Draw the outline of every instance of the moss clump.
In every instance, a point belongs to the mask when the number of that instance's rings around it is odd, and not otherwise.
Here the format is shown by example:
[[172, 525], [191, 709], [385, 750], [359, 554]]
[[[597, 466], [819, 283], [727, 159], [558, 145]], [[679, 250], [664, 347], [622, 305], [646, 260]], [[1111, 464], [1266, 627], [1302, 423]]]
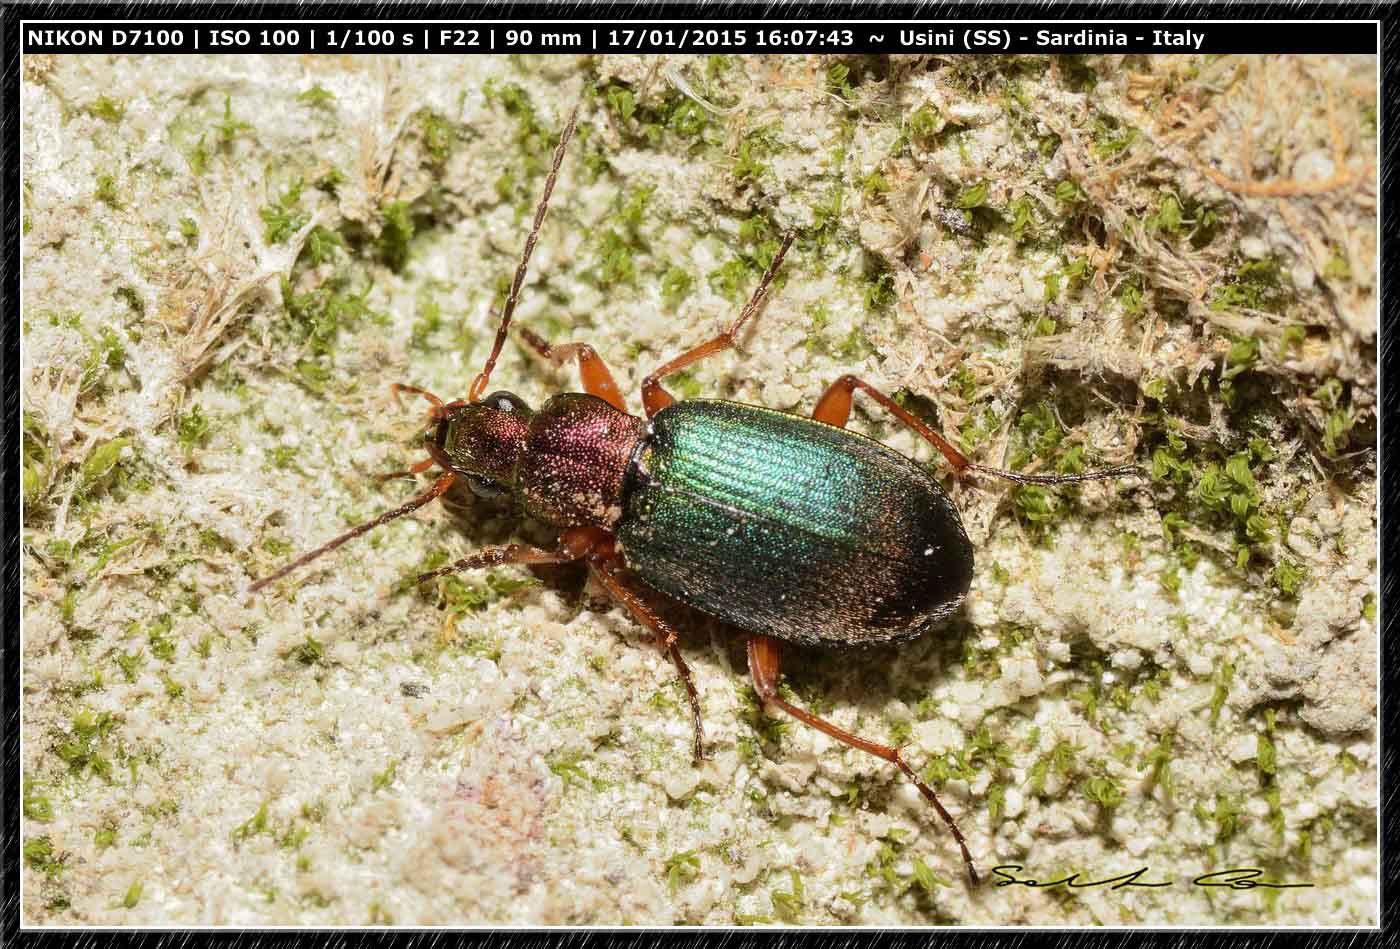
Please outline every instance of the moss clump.
[[310, 107], [332, 111], [336, 96], [318, 83], [297, 95], [297, 101]]
[[60, 738], [54, 750], [58, 757], [67, 764], [71, 773], [77, 778], [85, 774], [95, 774], [109, 781], [112, 770], [107, 741], [119, 721], [109, 712], [94, 713], [84, 708], [73, 716], [68, 733]]
[[299, 206], [304, 188], [304, 181], [298, 177], [285, 189], [276, 201], [261, 208], [259, 213], [265, 225], [264, 238], [269, 245], [283, 244], [310, 221], [310, 214]]
[[1285, 305], [1293, 300], [1293, 293], [1282, 286], [1280, 267], [1276, 259], [1269, 258], [1264, 260], [1242, 262], [1236, 269], [1233, 278], [1216, 287], [1210, 303], [1211, 309], [1219, 311], [1227, 310], [1250, 309], [1281, 313]]
[[126, 110], [125, 106], [105, 95], [101, 95], [91, 103], [83, 107], [83, 111], [92, 116], [112, 124], [119, 123], [124, 117]]
[[459, 139], [459, 134], [455, 125], [439, 113], [431, 109], [422, 109], [416, 115], [416, 125], [422, 142], [422, 146], [428, 157], [430, 165], [438, 169], [446, 164]]
[[55, 853], [51, 838], [46, 834], [26, 840], [22, 849], [25, 864], [37, 872], [51, 878], [57, 877], [64, 871], [68, 855]]
[[188, 458], [194, 451], [207, 443], [212, 425], [200, 407], [196, 402], [188, 412], [175, 415], [175, 424], [177, 439]]
[[97, 200], [116, 210], [124, 208], [124, 203], [118, 191], [115, 177], [109, 173], [102, 173], [96, 177], [94, 195]]
[[[222, 117], [213, 129], [218, 146], [223, 149], [228, 149], [236, 137], [252, 130], [252, 125], [235, 117], [231, 105], [231, 98], [226, 95]], [[203, 137], [199, 143], [203, 146]]]
[[22, 798], [22, 810], [26, 819], [41, 822], [47, 822], [52, 820], [54, 813], [52, 804], [47, 795], [43, 793], [40, 786], [26, 782]]
[[[322, 285], [304, 294], [294, 294], [289, 279], [282, 277], [281, 294], [288, 321], [284, 324], [294, 343], [306, 346], [313, 356], [328, 356], [333, 353], [336, 340], [341, 329], [354, 326], [367, 319], [373, 319], [378, 315], [365, 303], [370, 290], [369, 285], [357, 293], [350, 289], [348, 275], [336, 275]], [[308, 377], [303, 381], [324, 384], [326, 379]]]
[[[768, 214], [755, 214], [742, 221], [738, 230], [738, 255], [709, 274], [708, 279], [711, 289], [736, 303], [745, 300], [773, 260], [781, 246], [781, 237], [777, 226]], [[780, 272], [774, 279], [773, 291], [785, 285], [785, 276]]]

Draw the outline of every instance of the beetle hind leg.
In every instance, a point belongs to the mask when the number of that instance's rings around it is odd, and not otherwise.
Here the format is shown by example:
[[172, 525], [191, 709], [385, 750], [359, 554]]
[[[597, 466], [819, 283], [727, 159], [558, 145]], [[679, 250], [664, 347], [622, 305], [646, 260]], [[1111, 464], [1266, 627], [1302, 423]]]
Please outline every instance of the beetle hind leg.
[[655, 633], [657, 645], [668, 653], [686, 690], [691, 709], [694, 731], [693, 760], [697, 764], [704, 759], [704, 738], [700, 702], [691, 672], [679, 649], [676, 631], [642, 599], [640, 595], [617, 576], [606, 561], [600, 560], [592, 564], [594, 573], [614, 597], [623, 603], [636, 619]]
[[778, 693], [777, 686], [780, 668], [780, 647], [778, 641], [770, 637], [756, 635], [748, 640], [748, 656], [751, 678], [761, 701], [776, 707], [789, 715], [847, 745], [874, 755], [895, 765], [916, 787], [925, 799], [930, 802], [948, 827], [959, 847], [971, 881], [976, 885], [979, 879], [964, 837], [951, 816], [928, 785], [922, 781], [905, 760], [899, 748], [880, 744], [856, 736], [783, 699]]
[[973, 463], [939, 433], [903, 408], [891, 398], [856, 376], [847, 374], [831, 384], [820, 398], [813, 414], [815, 420], [841, 428], [847, 424], [851, 412], [854, 393], [859, 388], [941, 452], [959, 477], [973, 472], [986, 474], [1016, 483], [1050, 485], [1145, 475], [1141, 467], [1126, 465], [1076, 474], [1050, 475], [1025, 474]]

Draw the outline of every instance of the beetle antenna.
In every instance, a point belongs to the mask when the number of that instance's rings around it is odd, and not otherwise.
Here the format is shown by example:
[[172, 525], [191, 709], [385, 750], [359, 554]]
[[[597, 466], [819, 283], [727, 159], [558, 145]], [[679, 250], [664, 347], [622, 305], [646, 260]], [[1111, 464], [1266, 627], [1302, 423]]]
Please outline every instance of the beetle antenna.
[[1131, 476], [1146, 477], [1146, 472], [1136, 465], [1126, 465], [1075, 474], [1049, 475], [1039, 475], [1027, 474], [994, 468], [974, 463], [968, 463], [966, 470], [979, 472], [1021, 484], [1049, 485], [1102, 480]]
[[286, 565], [270, 575], [252, 584], [248, 592], [255, 592], [295, 570], [374, 528], [411, 512], [427, 504], [447, 491], [456, 480], [457, 474], [447, 471], [429, 489], [401, 506], [356, 527]]
[[528, 263], [544, 221], [552, 192], [565, 154], [565, 149], [575, 130], [578, 106], [575, 106], [569, 117], [555, 150], [551, 169], [546, 179], [542, 196], [538, 204], [532, 225], [504, 307], [501, 322], [497, 331], [492, 349], [481, 372], [476, 376], [469, 390], [468, 399], [473, 402], [478, 400], [486, 388], [492, 371], [507, 338], [508, 329], [527, 270]]

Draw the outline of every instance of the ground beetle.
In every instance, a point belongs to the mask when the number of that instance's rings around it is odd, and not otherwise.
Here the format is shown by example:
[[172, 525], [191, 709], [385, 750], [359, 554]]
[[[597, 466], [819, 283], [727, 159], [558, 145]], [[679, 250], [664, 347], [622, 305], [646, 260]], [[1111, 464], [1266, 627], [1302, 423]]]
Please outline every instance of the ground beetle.
[[978, 471], [1021, 483], [1056, 484], [1141, 473], [1130, 466], [1064, 476], [1025, 475], [972, 464], [944, 438], [891, 399], [852, 374], [838, 379], [821, 396], [811, 418], [720, 400], [677, 400], [661, 386], [661, 379], [733, 345], [740, 328], [758, 310], [795, 235], [789, 231], [746, 306], [726, 331], [657, 368], [641, 384], [646, 418], [630, 415], [606, 364], [588, 343], [549, 344], [527, 329], [520, 332], [527, 345], [557, 365], [576, 360], [586, 393], [557, 394], [536, 411], [508, 391], [483, 395], [503, 345], [576, 118], [576, 108], [562, 133], [489, 356], [465, 399], [446, 403], [424, 390], [397, 384], [391, 390], [422, 395], [432, 404], [424, 446], [430, 457], [403, 474], [417, 474], [437, 465], [442, 471], [428, 491], [335, 539], [251, 585], [254, 592], [347, 541], [429, 503], [462, 479], [480, 496], [517, 495], [527, 515], [561, 531], [555, 550], [515, 544], [489, 548], [417, 578], [421, 582], [454, 572], [513, 564], [585, 562], [603, 586], [652, 631], [675, 665], [688, 691], [697, 760], [704, 752], [699, 700], [672, 626], [646, 603], [642, 590], [656, 590], [746, 632], [751, 680], [761, 700], [844, 743], [895, 764], [935, 808], [958, 843], [971, 880], [978, 881], [972, 857], [952, 817], [896, 748], [860, 738], [786, 701], [777, 689], [782, 641], [832, 648], [894, 643], [918, 637], [960, 607], [972, 579], [973, 549], [954, 506], [935, 478], [917, 463], [871, 439], [845, 430], [856, 390], [863, 391], [937, 448], [959, 475]]

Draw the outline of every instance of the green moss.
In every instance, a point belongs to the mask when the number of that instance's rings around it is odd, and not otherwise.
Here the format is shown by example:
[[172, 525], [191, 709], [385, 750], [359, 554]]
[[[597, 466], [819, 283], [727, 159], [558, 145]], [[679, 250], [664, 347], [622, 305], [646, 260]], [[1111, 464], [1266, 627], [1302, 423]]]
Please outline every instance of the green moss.
[[102, 173], [96, 177], [94, 195], [96, 199], [116, 210], [122, 209], [124, 205], [118, 191], [115, 177], [109, 173]]
[[1067, 740], [1062, 739], [1057, 741], [1050, 751], [1040, 756], [1027, 772], [1027, 788], [1033, 793], [1039, 795], [1044, 793], [1047, 778], [1053, 773], [1067, 781], [1076, 771], [1076, 764], [1083, 750], [1082, 746]]
[[298, 102], [313, 108], [333, 111], [336, 98], [334, 94], [323, 87], [319, 82], [310, 88], [298, 94], [296, 98]]
[[122, 901], [122, 907], [128, 909], [134, 908], [140, 901], [143, 891], [143, 881], [137, 880], [130, 885], [125, 894]]
[[684, 881], [698, 877], [700, 873], [701, 865], [696, 851], [691, 850], [674, 854], [666, 859], [663, 863], [669, 890], [673, 896]]
[[409, 255], [409, 244], [415, 232], [415, 228], [408, 201], [393, 201], [381, 208], [381, 232], [377, 242], [377, 249], [380, 257], [392, 271], [400, 271], [406, 263]]
[[161, 614], [153, 623], [148, 632], [148, 641], [153, 655], [162, 662], [168, 662], [173, 659], [176, 651], [175, 642], [169, 638], [168, 634], [173, 629], [173, 621], [169, 614]]
[[261, 208], [259, 213], [265, 225], [264, 236], [267, 243], [273, 245], [285, 243], [310, 221], [311, 214], [300, 207], [301, 196], [304, 190], [304, 181], [298, 177], [286, 188], [275, 202]]
[[1035, 222], [1033, 211], [1034, 205], [1032, 200], [1029, 196], [1023, 195], [1009, 202], [1007, 209], [1009, 216], [1009, 230], [1015, 243], [1022, 244], [1034, 236]]
[[[252, 125], [235, 117], [231, 105], [231, 98], [226, 96], [221, 120], [214, 126], [213, 130], [218, 146], [227, 149], [233, 142], [236, 137], [252, 130]], [[199, 141], [202, 147], [203, 138]]]
[[1141, 761], [1142, 768], [1150, 768], [1151, 774], [1150, 780], [1152, 785], [1161, 789], [1164, 795], [1170, 797], [1172, 790], [1172, 780], [1171, 765], [1174, 755], [1175, 730], [1168, 730], [1162, 734], [1157, 743], [1145, 753]]
[[861, 180], [861, 190], [870, 198], [875, 198], [889, 193], [891, 186], [887, 177], [877, 168]]
[[624, 122], [630, 120], [635, 111], [636, 105], [635, 97], [631, 89], [620, 86], [610, 86], [605, 93], [606, 101], [615, 114]]
[[829, 67], [826, 76], [826, 90], [830, 93], [846, 100], [850, 99], [853, 93], [852, 87], [850, 83], [850, 67], [843, 63], [836, 63]]
[[110, 781], [111, 765], [107, 741], [117, 724], [116, 718], [109, 712], [94, 713], [87, 709], [81, 709], [71, 719], [69, 731], [59, 739], [54, 750], [58, 757], [66, 763], [73, 775], [95, 774]]
[[1209, 721], [1212, 728], [1216, 725], [1221, 711], [1228, 697], [1233, 680], [1235, 669], [1233, 663], [1227, 659], [1218, 663], [1212, 677], [1215, 686], [1215, 690], [1209, 705], [1210, 711]]
[[1210, 304], [1211, 309], [1219, 311], [1249, 309], [1280, 313], [1293, 296], [1282, 287], [1280, 280], [1280, 266], [1272, 257], [1257, 261], [1246, 261], [1237, 267], [1232, 279], [1223, 283], [1216, 288]]
[[245, 840], [251, 837], [272, 832], [272, 827], [269, 815], [269, 801], [264, 800], [255, 814], [232, 831], [231, 838], [235, 846], [239, 845]]
[[989, 182], [983, 181], [966, 188], [959, 193], [955, 201], [957, 207], [964, 210], [970, 210], [981, 207], [985, 204], [989, 190]]
[[663, 302], [668, 310], [674, 311], [682, 300], [689, 296], [693, 289], [694, 283], [694, 278], [690, 273], [676, 265], [671, 265], [663, 275], [661, 280], [660, 289]]
[[117, 843], [118, 836], [118, 832], [116, 827], [112, 825], [105, 825], [95, 830], [93, 841], [95, 847], [99, 850], [103, 850], [113, 846]]
[[1066, 87], [1074, 92], [1083, 93], [1091, 93], [1099, 81], [1098, 72], [1088, 64], [1089, 57], [1082, 54], [1065, 54], [1056, 56], [1059, 68], [1059, 74]]
[[1080, 793], [1089, 801], [1095, 804], [1104, 811], [1111, 812], [1125, 801], [1125, 793], [1120, 783], [1106, 775], [1095, 775], [1087, 778], [1079, 784]]
[[376, 773], [372, 778], [371, 785], [372, 791], [378, 791], [387, 789], [391, 787], [396, 779], [397, 762], [390, 762], [383, 772]]
[[1140, 133], [1136, 128], [1122, 123], [1114, 117], [1101, 112], [1094, 120], [1092, 128], [1092, 150], [1101, 159], [1113, 159], [1126, 152], [1139, 137]]
[[[319, 287], [304, 294], [294, 294], [289, 280], [284, 276], [281, 281], [281, 296], [288, 319], [284, 325], [294, 343], [307, 346], [314, 356], [327, 356], [331, 354], [341, 329], [353, 327], [366, 320], [376, 320], [379, 316], [365, 303], [371, 287], [367, 285], [359, 294], [350, 289], [347, 278], [335, 277]], [[296, 368], [303, 384], [312, 389], [323, 388], [330, 377], [324, 368], [311, 364], [314, 368], [304, 371], [299, 362]]]
[[615, 287], [621, 285], [630, 285], [636, 282], [637, 271], [633, 245], [625, 236], [614, 230], [609, 230], [602, 233], [600, 240], [600, 261], [596, 271], [596, 282], [603, 287]]
[[550, 771], [562, 779], [566, 788], [574, 786], [589, 787], [591, 782], [590, 777], [580, 764], [584, 757], [583, 753], [579, 751], [556, 753], [545, 760]]
[[[737, 303], [747, 299], [753, 286], [771, 263], [781, 244], [776, 224], [765, 214], [751, 216], [741, 222], [738, 233], [738, 255], [707, 276], [712, 290]], [[787, 278], [780, 272], [774, 279], [773, 290], [781, 288]]]
[[805, 898], [804, 885], [800, 874], [795, 868], [789, 868], [789, 874], [791, 889], [787, 891], [773, 891], [769, 894], [774, 911], [779, 918], [791, 924], [797, 923], [804, 908]]
[[1088, 198], [1081, 187], [1073, 180], [1065, 179], [1056, 184], [1055, 191], [1055, 197], [1061, 204], [1072, 206], [1083, 202]]
[[912, 861], [912, 874], [914, 882], [928, 894], [932, 894], [936, 888], [945, 888], [951, 886], [950, 881], [938, 875], [920, 858], [916, 856]]
[[292, 648], [288, 654], [289, 658], [292, 658], [304, 665], [311, 665], [324, 662], [324, 645], [312, 636], [308, 635], [305, 640]]
[[51, 878], [56, 878], [64, 871], [68, 855], [55, 853], [51, 839], [47, 834], [27, 839], [23, 846], [23, 856], [25, 864], [35, 871]]
[[432, 165], [439, 168], [447, 162], [458, 140], [457, 128], [445, 117], [431, 109], [422, 109], [417, 115], [417, 124], [424, 148]]
[[92, 116], [113, 124], [119, 123], [124, 117], [126, 110], [125, 106], [105, 95], [101, 95], [94, 101], [83, 107], [83, 111]]
[[887, 311], [894, 305], [896, 298], [892, 274], [886, 269], [881, 269], [869, 276], [865, 283], [863, 294], [863, 300], [865, 307], [870, 313], [877, 314]]
[[1216, 829], [1215, 840], [1217, 844], [1225, 843], [1235, 835], [1239, 828], [1239, 817], [1241, 813], [1240, 799], [1219, 791], [1215, 797], [1215, 808], [1208, 812], [1202, 804], [1198, 802], [1193, 809], [1194, 814], [1204, 823], [1213, 823]]
[[197, 449], [207, 443], [211, 427], [208, 419], [203, 413], [199, 404], [195, 403], [189, 412], [175, 415], [175, 424], [178, 441], [188, 458]]
[[198, 224], [193, 218], [186, 216], [180, 219], [179, 226], [182, 237], [188, 242], [193, 242], [197, 240], [199, 232]]
[[211, 159], [211, 155], [204, 136], [200, 136], [196, 143], [186, 149], [185, 156], [192, 174], [201, 178], [207, 171]]
[[41, 822], [47, 822], [53, 819], [54, 813], [52, 803], [46, 794], [42, 793], [42, 786], [26, 782], [24, 786], [22, 798], [22, 810], [26, 819]]
[[911, 112], [908, 118], [906, 126], [908, 135], [911, 140], [921, 145], [931, 144], [938, 133], [942, 131], [946, 124], [941, 115], [930, 105], [926, 104]]
[[741, 182], [757, 180], [768, 168], [761, 158], [768, 153], [768, 149], [761, 140], [753, 138], [743, 140], [739, 145], [733, 170], [734, 177]]

